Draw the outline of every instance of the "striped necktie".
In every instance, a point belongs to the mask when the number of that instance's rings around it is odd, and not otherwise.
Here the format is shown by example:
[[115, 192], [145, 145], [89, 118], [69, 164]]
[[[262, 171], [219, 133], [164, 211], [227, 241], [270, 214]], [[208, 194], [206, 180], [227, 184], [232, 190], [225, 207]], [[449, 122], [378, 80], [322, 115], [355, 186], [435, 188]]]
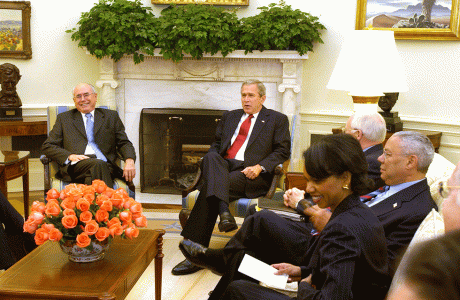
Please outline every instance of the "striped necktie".
[[104, 155], [98, 147], [96, 143], [94, 141], [94, 123], [92, 119], [92, 114], [90, 113], [85, 114], [85, 115], [87, 119], [86, 124], [86, 131], [88, 142], [88, 143], [94, 151], [96, 155], [97, 158], [103, 160], [103, 161], [107, 161], [106, 157]]
[[368, 202], [373, 199], [377, 197], [379, 195], [389, 190], [390, 187], [388, 186], [384, 186], [368, 194], [361, 196], [360, 197], [361, 201], [364, 203]]

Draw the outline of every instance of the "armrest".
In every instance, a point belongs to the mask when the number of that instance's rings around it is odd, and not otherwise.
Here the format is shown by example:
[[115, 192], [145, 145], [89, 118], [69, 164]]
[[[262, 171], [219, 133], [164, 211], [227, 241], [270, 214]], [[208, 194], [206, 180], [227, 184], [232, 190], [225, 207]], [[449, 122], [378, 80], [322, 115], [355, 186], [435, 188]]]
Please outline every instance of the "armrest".
[[40, 160], [44, 166], [44, 192], [45, 198], [46, 200], [46, 195], [47, 193], [51, 187], [50, 174], [50, 167], [49, 165], [52, 160], [45, 155], [41, 155], [40, 158]]
[[276, 190], [277, 185], [281, 177], [284, 173], [283, 166], [284, 165], [280, 164], [275, 168], [274, 172], [274, 176], [270, 186], [269, 190], [265, 196], [267, 198], [271, 198], [273, 197]]

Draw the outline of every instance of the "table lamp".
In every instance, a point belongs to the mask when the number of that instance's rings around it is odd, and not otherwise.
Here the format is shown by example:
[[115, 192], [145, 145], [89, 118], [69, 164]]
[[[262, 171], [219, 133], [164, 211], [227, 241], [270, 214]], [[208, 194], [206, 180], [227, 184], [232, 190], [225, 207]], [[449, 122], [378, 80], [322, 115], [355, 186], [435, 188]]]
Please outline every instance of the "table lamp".
[[[390, 30], [355, 30], [346, 35], [337, 61], [327, 86], [328, 89], [348, 91], [353, 100], [355, 111], [362, 110], [366, 110], [377, 111], [377, 107], [380, 97], [384, 96], [384, 93], [392, 93], [403, 92], [408, 90], [403, 64], [396, 47], [394, 36], [394, 32]], [[401, 123], [396, 113], [394, 121]], [[402, 122], [400, 128], [402, 131]]]

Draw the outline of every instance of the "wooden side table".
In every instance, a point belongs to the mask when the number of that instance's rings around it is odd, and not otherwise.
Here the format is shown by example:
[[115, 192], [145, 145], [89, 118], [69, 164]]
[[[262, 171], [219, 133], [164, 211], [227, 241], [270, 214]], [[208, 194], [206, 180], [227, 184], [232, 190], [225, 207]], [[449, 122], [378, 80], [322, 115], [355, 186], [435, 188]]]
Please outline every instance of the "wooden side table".
[[38, 247], [3, 273], [0, 277], [0, 300], [36, 300], [41, 299], [78, 300], [107, 300], [124, 299], [153, 259], [155, 259], [155, 300], [161, 300], [162, 266], [163, 254], [162, 250], [164, 230], [160, 229], [154, 230], [143, 229], [137, 238], [131, 240], [115, 237], [104, 258], [99, 261], [87, 263], [77, 263], [69, 261], [67, 255], [62, 252], [57, 242], [49, 241]]
[[4, 195], [7, 200], [8, 195], [7, 186], [7, 182], [22, 176], [23, 183], [24, 215], [27, 220], [29, 213], [29, 174], [28, 159], [31, 154], [27, 151], [0, 151], [0, 189]]

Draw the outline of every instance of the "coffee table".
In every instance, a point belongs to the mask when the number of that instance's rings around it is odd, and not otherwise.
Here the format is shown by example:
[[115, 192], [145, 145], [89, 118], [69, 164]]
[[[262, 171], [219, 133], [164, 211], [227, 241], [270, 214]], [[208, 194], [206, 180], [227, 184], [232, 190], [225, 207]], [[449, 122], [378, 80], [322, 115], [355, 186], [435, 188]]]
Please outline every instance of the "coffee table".
[[0, 277], [0, 299], [17, 300], [73, 299], [94, 300], [101, 300], [124, 299], [153, 259], [155, 259], [155, 300], [161, 300], [162, 265], [163, 255], [162, 250], [164, 230], [141, 230], [138, 237], [132, 240], [115, 237], [104, 258], [100, 261], [88, 263], [77, 263], [69, 261], [67, 256], [60, 249], [58, 243], [49, 241], [38, 247], [6, 271]]

